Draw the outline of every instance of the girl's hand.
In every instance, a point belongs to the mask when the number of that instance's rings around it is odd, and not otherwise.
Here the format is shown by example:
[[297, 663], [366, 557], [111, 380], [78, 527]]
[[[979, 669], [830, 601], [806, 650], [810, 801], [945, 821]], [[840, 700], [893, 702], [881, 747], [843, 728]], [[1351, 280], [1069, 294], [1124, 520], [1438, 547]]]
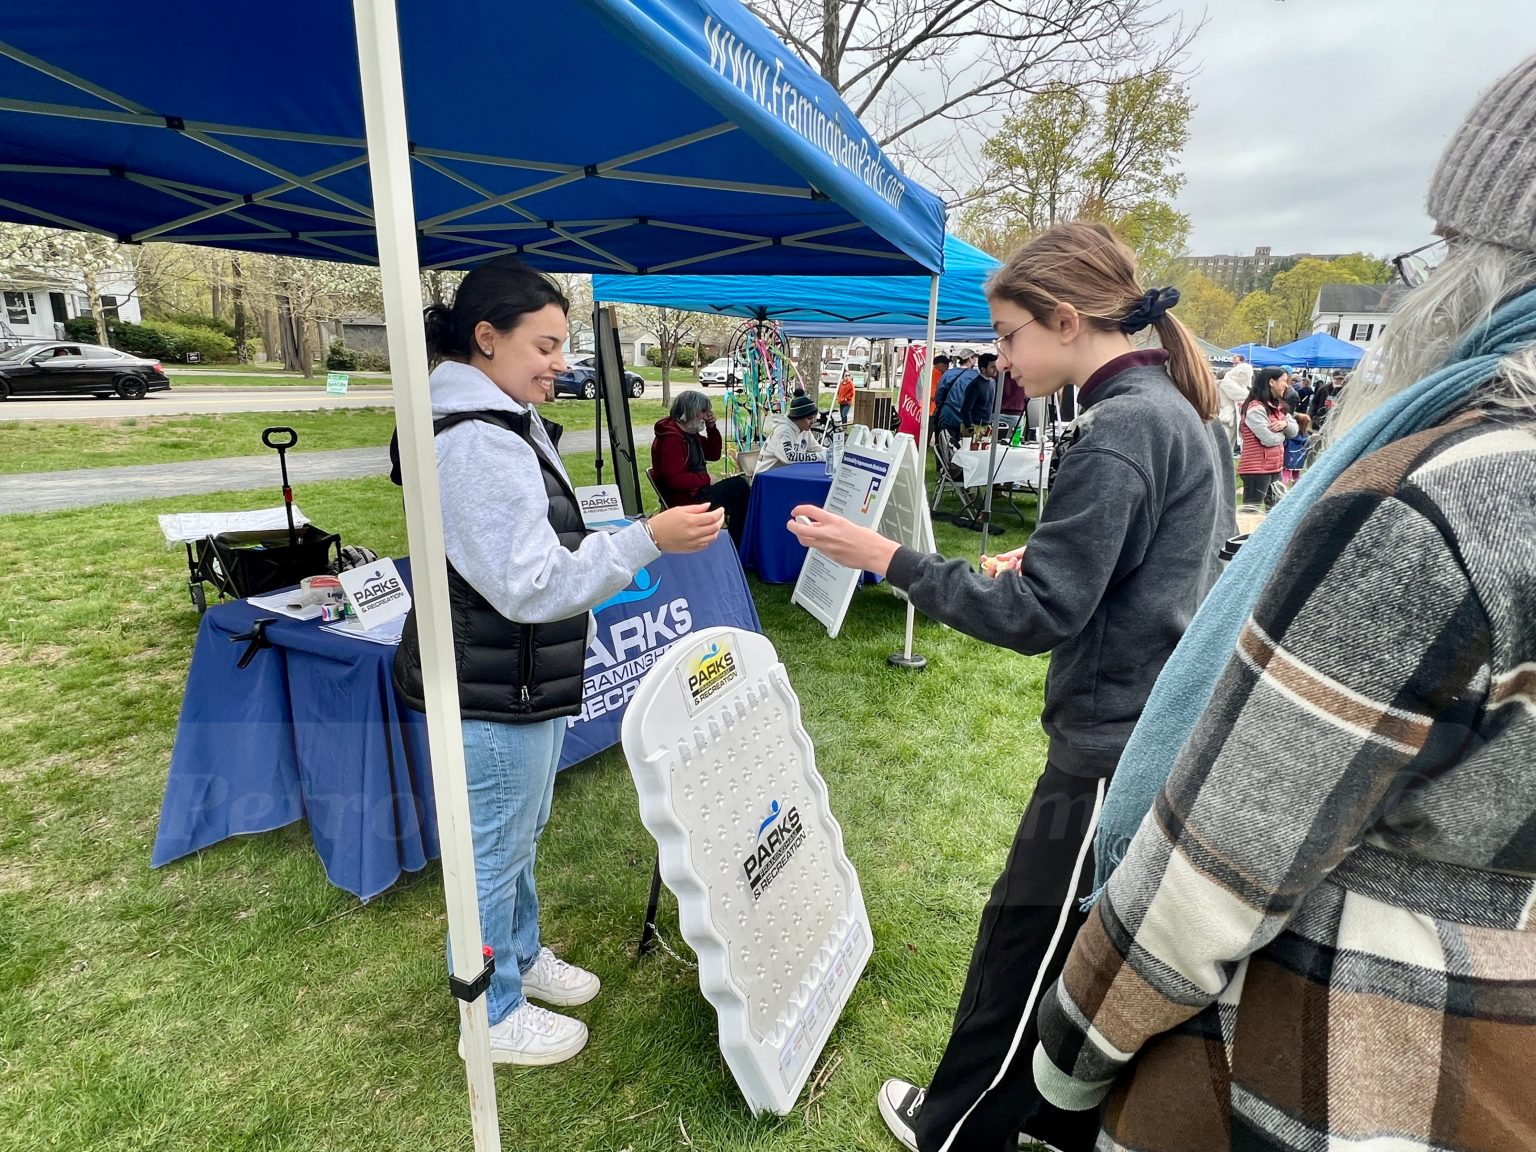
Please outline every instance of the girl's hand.
[[1022, 547], [1008, 553], [995, 556], [989, 556], [983, 555], [980, 559], [980, 566], [983, 574], [994, 578], [1005, 572], [1020, 570], [1023, 554], [1026, 549]]
[[819, 550], [830, 559], [843, 566], [872, 572], [884, 577], [899, 545], [871, 529], [856, 525], [815, 505], [804, 504], [795, 507], [787, 527], [806, 547]]

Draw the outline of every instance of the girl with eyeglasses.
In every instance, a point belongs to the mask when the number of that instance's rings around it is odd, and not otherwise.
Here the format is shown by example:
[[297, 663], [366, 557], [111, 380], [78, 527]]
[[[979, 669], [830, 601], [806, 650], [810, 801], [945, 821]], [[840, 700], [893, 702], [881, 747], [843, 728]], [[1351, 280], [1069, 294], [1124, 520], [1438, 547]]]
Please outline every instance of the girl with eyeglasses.
[[[1051, 653], [1042, 721], [1050, 741], [1047, 761], [985, 910], [950, 1040], [927, 1090], [903, 1080], [886, 1081], [877, 1101], [889, 1127], [909, 1149], [1012, 1149], [1020, 1132], [1069, 1152], [1092, 1147], [1095, 1120], [1048, 1106], [1034, 1091], [1029, 1064], [1039, 995], [1060, 973], [1062, 954], [1085, 917], [1078, 907], [1093, 877], [1088, 854], [1104, 790], [1159, 671], [1219, 571], [1219, 547], [1236, 532], [1230, 448], [1219, 423], [1216, 380], [1193, 338], [1168, 311], [1179, 299], [1174, 288], [1143, 290], [1132, 253], [1105, 225], [1079, 222], [1054, 226], [1015, 253], [987, 286], [1001, 370], [1008, 371], [1032, 400], [1077, 387], [1082, 410], [1065, 439], [1050, 500], [1026, 549], [988, 560], [979, 574], [966, 561], [915, 552], [813, 506], [798, 506], [789, 530], [839, 563], [883, 574], [926, 615], [984, 640], [1028, 654]], [[1153, 326], [1163, 347], [1137, 350], [1131, 336]]]

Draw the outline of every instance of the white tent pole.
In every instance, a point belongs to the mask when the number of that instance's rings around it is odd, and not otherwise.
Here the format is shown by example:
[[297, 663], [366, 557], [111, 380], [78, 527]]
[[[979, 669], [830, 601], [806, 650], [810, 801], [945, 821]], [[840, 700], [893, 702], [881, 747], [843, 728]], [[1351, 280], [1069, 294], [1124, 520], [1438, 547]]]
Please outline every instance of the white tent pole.
[[[929, 412], [940, 281], [939, 275], [933, 274], [930, 280], [930, 296], [927, 323], [925, 360], [916, 386], [920, 410], [920, 432], [917, 449], [917, 467], [920, 489], [925, 483], [929, 429]], [[904, 647], [902, 653], [890, 656], [889, 663], [898, 667], [921, 668], [927, 663], [923, 657], [913, 655], [912, 651], [915, 617], [915, 610], [909, 598], [906, 613]], [[915, 508], [914, 539], [921, 539], [923, 516], [927, 510], [925, 488]]]
[[[471, 981], [483, 965], [439, 493], [431, 415], [410, 164], [397, 20], [394, 0], [354, 0], [354, 12], [389, 350], [395, 381], [394, 394], [410, 548], [442, 866], [454, 974]], [[458, 1004], [466, 1054], [475, 1150], [498, 1152], [501, 1146], [489, 1042], [486, 998]], [[503, 963], [517, 962], [509, 956], [497, 958]]]

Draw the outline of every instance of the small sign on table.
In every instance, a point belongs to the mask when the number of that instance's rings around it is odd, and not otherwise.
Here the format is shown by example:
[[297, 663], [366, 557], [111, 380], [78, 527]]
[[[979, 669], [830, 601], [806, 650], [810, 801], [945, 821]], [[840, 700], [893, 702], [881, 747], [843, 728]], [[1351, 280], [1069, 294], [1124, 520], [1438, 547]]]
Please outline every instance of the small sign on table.
[[392, 559], [382, 558], [370, 563], [344, 571], [339, 576], [344, 595], [355, 612], [359, 630], [370, 631], [390, 621], [404, 616], [411, 608], [412, 601]]

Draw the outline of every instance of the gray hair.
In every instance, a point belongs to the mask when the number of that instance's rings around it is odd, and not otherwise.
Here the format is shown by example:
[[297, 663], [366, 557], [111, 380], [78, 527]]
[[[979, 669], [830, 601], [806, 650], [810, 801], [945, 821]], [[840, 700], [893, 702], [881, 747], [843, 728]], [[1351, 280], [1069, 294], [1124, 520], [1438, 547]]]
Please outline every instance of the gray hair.
[[[1500, 303], [1536, 285], [1536, 253], [1469, 239], [1452, 240], [1445, 260], [1424, 283], [1407, 293], [1397, 308], [1380, 343], [1351, 375], [1324, 427], [1324, 445], [1339, 438], [1381, 404], [1439, 369], [1469, 333], [1486, 320]], [[1480, 388], [1471, 402], [1478, 406], [1536, 412], [1536, 344], [1527, 344], [1502, 358], [1488, 383]]]
[[688, 424], [701, 417], [704, 411], [711, 407], [709, 397], [703, 391], [689, 390], [681, 392], [673, 399], [669, 413], [670, 417], [680, 424]]

